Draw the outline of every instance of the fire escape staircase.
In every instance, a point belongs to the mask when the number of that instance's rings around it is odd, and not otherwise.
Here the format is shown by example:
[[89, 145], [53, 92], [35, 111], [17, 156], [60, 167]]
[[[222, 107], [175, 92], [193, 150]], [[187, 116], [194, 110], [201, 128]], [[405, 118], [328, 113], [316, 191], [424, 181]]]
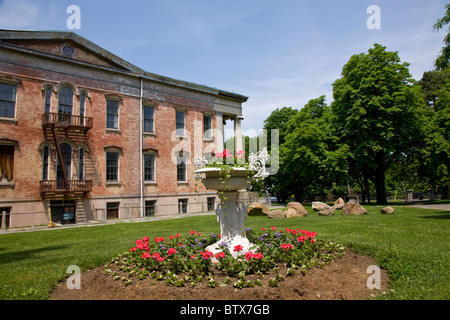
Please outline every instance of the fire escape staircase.
[[87, 146], [92, 145], [88, 136], [88, 132], [92, 127], [93, 122], [92, 118], [88, 117], [59, 113], [45, 113], [42, 117], [42, 126], [45, 139], [54, 144], [59, 164], [58, 167], [61, 173], [61, 179], [55, 180], [42, 180], [40, 183], [40, 190], [42, 198], [47, 198], [86, 197], [92, 190], [93, 180], [73, 180], [68, 175], [65, 164], [61, 146], [61, 138], [66, 138], [77, 144], [81, 143]]

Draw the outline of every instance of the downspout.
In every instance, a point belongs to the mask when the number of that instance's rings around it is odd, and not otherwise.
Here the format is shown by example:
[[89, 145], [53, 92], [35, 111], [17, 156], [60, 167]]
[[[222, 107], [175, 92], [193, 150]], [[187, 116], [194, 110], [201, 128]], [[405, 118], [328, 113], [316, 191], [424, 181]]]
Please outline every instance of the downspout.
[[143, 184], [143, 131], [142, 133], [143, 127], [143, 79], [141, 76], [140, 81], [140, 107], [139, 118], [140, 128], [139, 132], [140, 136], [140, 152], [139, 156], [140, 162], [139, 166], [140, 170], [140, 201], [141, 213], [141, 217], [144, 217], [144, 196], [143, 191], [144, 193]]

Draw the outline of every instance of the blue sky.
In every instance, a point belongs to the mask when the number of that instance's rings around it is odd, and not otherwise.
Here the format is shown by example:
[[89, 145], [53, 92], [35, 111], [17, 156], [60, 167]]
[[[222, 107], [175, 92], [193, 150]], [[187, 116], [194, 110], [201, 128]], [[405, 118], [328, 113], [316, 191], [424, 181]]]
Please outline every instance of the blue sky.
[[[243, 106], [244, 121], [243, 126], [244, 134], [254, 136], [274, 109], [289, 106], [300, 109], [311, 99], [326, 95], [328, 104], [332, 102], [332, 83], [339, 78], [343, 66], [353, 54], [365, 52], [376, 42], [386, 46], [389, 51], [398, 51], [401, 61], [410, 63], [410, 71], [414, 79], [419, 80], [424, 72], [433, 69], [433, 62], [443, 46], [444, 32], [434, 32], [432, 27], [436, 20], [444, 15], [445, 0], [326, 0], [322, 1], [304, 0], [230, 0], [226, 1], [210, 0], [167, 0], [163, 1], [143, 0], [115, 1], [87, 0], [0, 0], [0, 28], [23, 30], [56, 30], [69, 31], [66, 24], [70, 14], [66, 13], [68, 6], [74, 4], [79, 6], [81, 11], [81, 29], [73, 31], [133, 64], [147, 71], [246, 95], [250, 98]], [[368, 29], [366, 21], [372, 14], [366, 12], [370, 4], [380, 7], [381, 29]]]

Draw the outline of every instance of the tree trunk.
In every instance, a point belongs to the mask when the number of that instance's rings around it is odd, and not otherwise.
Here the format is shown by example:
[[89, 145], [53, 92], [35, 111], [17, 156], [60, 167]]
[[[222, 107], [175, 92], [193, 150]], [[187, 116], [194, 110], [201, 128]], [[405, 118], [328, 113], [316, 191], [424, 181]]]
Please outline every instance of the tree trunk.
[[385, 181], [385, 170], [382, 165], [378, 165], [376, 169], [375, 175], [375, 179], [374, 183], [376, 188], [376, 203], [379, 204], [386, 204], [387, 202], [386, 194]]

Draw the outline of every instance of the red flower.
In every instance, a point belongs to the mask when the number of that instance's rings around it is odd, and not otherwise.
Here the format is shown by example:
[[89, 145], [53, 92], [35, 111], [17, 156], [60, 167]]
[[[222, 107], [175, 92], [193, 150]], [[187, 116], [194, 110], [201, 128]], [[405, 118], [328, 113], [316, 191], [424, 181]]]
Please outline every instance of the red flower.
[[147, 242], [149, 241], [149, 237], [144, 237], [142, 240], [142, 241]]
[[281, 244], [281, 249], [285, 250], [286, 251], [287, 251], [293, 248], [291, 244]]
[[161, 257], [159, 253], [155, 253], [152, 255], [152, 259], [153, 258], [158, 261], [161, 262], [165, 260], [165, 258]]
[[136, 251], [136, 247], [134, 247], [129, 250], [131, 252]]
[[142, 259], [147, 259], [151, 257], [150, 253], [148, 252], [144, 252], [141, 256]]
[[221, 253], [217, 253], [215, 257], [217, 258], [215, 259], [224, 258], [225, 257], [225, 253], [223, 252], [219, 252]]
[[264, 257], [262, 253], [260, 253], [254, 254], [254, 253], [250, 251], [245, 254], [245, 257], [248, 262], [251, 259], [263, 259]]
[[175, 235], [175, 239], [176, 238], [180, 237], [180, 233], [178, 233]]
[[304, 241], [306, 238], [305, 236], [301, 236], [297, 238], [297, 242], [299, 243]]
[[270, 228], [274, 231], [276, 231], [277, 228], [273, 226], [273, 227]]
[[168, 255], [172, 255], [176, 253], [176, 250], [174, 248], [170, 248], [168, 251]]
[[190, 233], [192, 235], [194, 235], [196, 232], [197, 231], [191, 230]]
[[243, 246], [241, 245], [237, 245], [235, 246], [234, 247], [234, 252], [239, 252], [243, 250]]
[[203, 257], [203, 258], [207, 260], [213, 256], [213, 253], [210, 251], [204, 251], [206, 252], [200, 251], [200, 253]]
[[162, 237], [155, 237], [155, 242], [161, 242], [166, 240]]

